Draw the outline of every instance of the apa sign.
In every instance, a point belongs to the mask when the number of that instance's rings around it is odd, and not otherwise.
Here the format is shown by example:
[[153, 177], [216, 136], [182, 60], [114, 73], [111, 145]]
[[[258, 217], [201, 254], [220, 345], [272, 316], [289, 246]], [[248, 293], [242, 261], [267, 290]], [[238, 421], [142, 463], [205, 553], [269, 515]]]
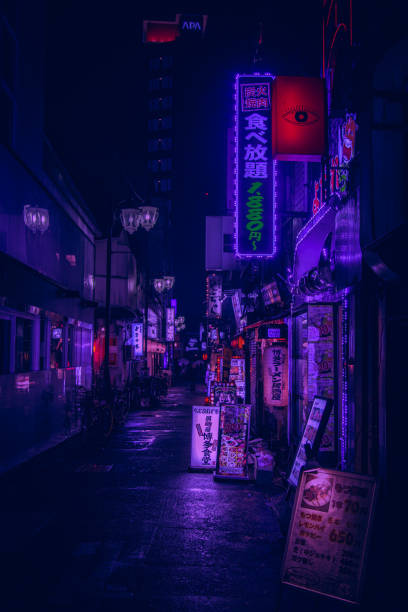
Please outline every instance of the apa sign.
[[201, 24], [197, 21], [184, 21], [182, 24], [182, 30], [197, 31], [201, 31]]
[[275, 181], [276, 167], [272, 157], [272, 134], [271, 101], [273, 77], [269, 75], [253, 75], [237, 74], [235, 82], [235, 235], [235, 254], [240, 257], [273, 257], [276, 253], [275, 203]]

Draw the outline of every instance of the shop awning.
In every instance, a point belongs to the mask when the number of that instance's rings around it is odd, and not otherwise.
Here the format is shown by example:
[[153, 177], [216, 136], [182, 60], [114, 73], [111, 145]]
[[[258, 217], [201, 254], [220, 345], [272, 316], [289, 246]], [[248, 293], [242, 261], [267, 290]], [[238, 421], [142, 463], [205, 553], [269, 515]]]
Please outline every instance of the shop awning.
[[[110, 317], [111, 321], [143, 321], [143, 314], [138, 310], [134, 310], [127, 307], [117, 306], [112, 306], [110, 309]], [[105, 307], [101, 306], [96, 309], [96, 319], [104, 319], [106, 315], [106, 311]]]
[[300, 279], [313, 268], [318, 266], [320, 256], [325, 242], [329, 234], [335, 230], [335, 223], [336, 211], [333, 205], [328, 202], [316, 214], [301, 230], [298, 235], [295, 249], [294, 262], [294, 283], [297, 285]]

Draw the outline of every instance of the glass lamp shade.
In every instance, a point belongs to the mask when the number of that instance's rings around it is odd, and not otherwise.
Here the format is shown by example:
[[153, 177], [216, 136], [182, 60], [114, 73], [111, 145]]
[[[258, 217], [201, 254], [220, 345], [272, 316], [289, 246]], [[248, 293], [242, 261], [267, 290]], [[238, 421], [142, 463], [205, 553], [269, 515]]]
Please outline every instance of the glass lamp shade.
[[161, 278], [157, 278], [153, 280], [153, 285], [156, 292], [161, 293], [165, 290], [164, 280]]
[[131, 208], [122, 209], [120, 213], [120, 217], [123, 228], [129, 233], [132, 234], [137, 230], [140, 224], [140, 214], [139, 209]]
[[24, 205], [24, 222], [27, 227], [34, 233], [38, 232], [42, 234], [48, 229], [49, 225], [49, 213], [47, 209], [29, 206], [30, 205]]
[[165, 276], [164, 278], [163, 276], [164, 286], [166, 290], [171, 290], [173, 286], [175, 281], [175, 277], [171, 276]]
[[141, 225], [146, 231], [150, 231], [154, 226], [158, 220], [159, 212], [158, 208], [151, 206], [143, 206], [138, 209], [139, 213], [139, 221]]

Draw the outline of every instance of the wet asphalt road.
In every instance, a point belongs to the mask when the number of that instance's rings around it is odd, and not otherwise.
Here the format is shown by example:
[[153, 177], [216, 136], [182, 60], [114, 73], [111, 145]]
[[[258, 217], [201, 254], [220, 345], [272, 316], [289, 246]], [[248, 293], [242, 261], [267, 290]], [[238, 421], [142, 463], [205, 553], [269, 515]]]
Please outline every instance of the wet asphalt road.
[[279, 578], [284, 541], [273, 506], [284, 494], [268, 480], [255, 483], [214, 482], [211, 474], [188, 472], [190, 453], [191, 404], [202, 404], [202, 397], [192, 395], [181, 388], [172, 388], [159, 409], [142, 411], [131, 414], [126, 425], [114, 433], [104, 447], [92, 448], [75, 440], [50, 451], [0, 479], [0, 535], [1, 571], [0, 612], [17, 611], [141, 611], [192, 612], [213, 611], [290, 612], [294, 610], [341, 611], [350, 608], [303, 592], [280, 591]]
[[1, 481], [2, 499], [0, 514], [4, 589], [1, 610], [158, 610], [162, 611], [241, 610], [273, 610], [278, 594], [280, 564], [283, 542], [276, 515], [266, 504], [266, 493], [253, 484], [214, 482], [211, 474], [188, 473], [190, 447], [191, 405], [202, 401], [180, 388], [173, 388], [159, 410], [133, 412], [125, 426], [113, 434], [103, 449], [62, 446], [49, 452]]

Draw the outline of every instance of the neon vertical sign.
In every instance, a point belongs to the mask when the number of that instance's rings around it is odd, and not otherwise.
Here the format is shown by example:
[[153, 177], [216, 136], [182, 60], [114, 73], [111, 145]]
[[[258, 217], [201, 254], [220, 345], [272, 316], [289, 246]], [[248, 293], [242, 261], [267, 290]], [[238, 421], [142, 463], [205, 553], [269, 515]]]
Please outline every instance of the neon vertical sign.
[[276, 163], [272, 158], [272, 130], [271, 103], [273, 76], [255, 74], [251, 75], [237, 74], [235, 82], [235, 252], [238, 257], [270, 258], [276, 254]]

